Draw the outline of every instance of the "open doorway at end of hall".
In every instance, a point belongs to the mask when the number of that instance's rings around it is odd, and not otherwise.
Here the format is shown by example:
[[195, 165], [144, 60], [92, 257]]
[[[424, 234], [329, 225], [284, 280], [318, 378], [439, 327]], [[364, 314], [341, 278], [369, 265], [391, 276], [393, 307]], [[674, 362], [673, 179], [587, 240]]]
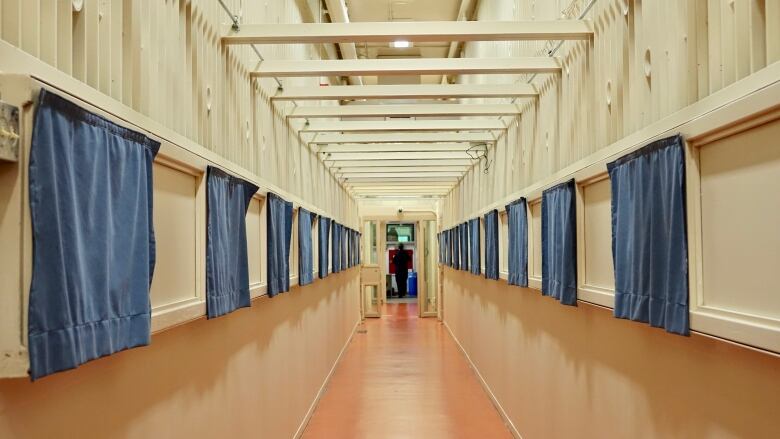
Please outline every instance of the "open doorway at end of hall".
[[419, 218], [400, 219], [378, 218], [376, 219], [364, 219], [364, 247], [366, 279], [375, 277], [371, 274], [376, 273], [376, 287], [367, 285], [363, 292], [375, 298], [365, 297], [365, 317], [380, 316], [383, 304], [405, 303], [414, 304], [420, 317], [434, 317], [438, 315], [439, 300], [438, 271], [437, 263], [438, 245], [436, 237], [436, 220]]

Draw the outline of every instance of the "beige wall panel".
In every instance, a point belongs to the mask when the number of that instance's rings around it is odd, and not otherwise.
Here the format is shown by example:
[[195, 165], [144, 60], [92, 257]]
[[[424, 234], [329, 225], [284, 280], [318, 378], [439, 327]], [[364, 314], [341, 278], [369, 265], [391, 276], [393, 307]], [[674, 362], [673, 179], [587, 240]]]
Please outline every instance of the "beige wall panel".
[[780, 261], [780, 201], [776, 191], [780, 186], [780, 151], [777, 147], [777, 140], [780, 136], [780, 121], [775, 121], [706, 145], [700, 149], [703, 289], [703, 306], [770, 318], [780, 322], [780, 298], [777, 287], [776, 277]]
[[196, 202], [197, 180], [195, 176], [156, 162], [153, 167], [154, 179], [154, 221], [157, 256], [151, 291], [151, 300], [153, 308], [196, 298], [196, 283], [197, 233], [196, 229], [197, 209]]
[[[85, 0], [81, 11], [74, 11], [69, 1], [40, 1], [0, 0], [0, 44], [27, 52], [0, 58], [0, 71], [26, 73], [36, 70], [48, 82], [60, 82], [50, 70], [42, 75], [25, 57], [29, 54], [140, 112], [166, 128], [173, 130], [296, 196], [346, 222], [358, 220], [348, 193], [318, 160], [313, 170], [319, 181], [317, 187], [321, 194], [312, 194], [308, 185], [302, 181], [299, 166], [308, 149], [296, 135], [296, 126], [284, 120], [285, 106], [271, 104], [268, 96], [276, 92], [277, 84], [273, 79], [249, 81], [249, 68], [256, 68], [257, 56], [249, 47], [222, 48], [219, 39], [220, 27], [229, 19], [217, 1], [172, 0], [163, 2], [106, 0]], [[278, 0], [263, 2], [243, 2], [230, 0], [226, 4], [246, 22], [299, 23], [302, 16], [293, 2]], [[263, 46], [264, 59], [309, 59], [318, 57], [317, 51], [306, 45]], [[319, 85], [319, 78], [288, 78], [284, 85]]]
[[605, 289], [614, 289], [615, 281], [611, 246], [612, 242], [611, 229], [611, 202], [610, 181], [608, 178], [583, 187], [584, 217], [585, 267], [585, 278], [582, 282], [587, 286], [593, 286]]
[[613, 318], [610, 310], [582, 304], [576, 308], [564, 306], [532, 289], [523, 289], [444, 267], [445, 322], [470, 358], [518, 432], [523, 438], [631, 438], [644, 439], [667, 438], [767, 438], [780, 436], [780, 423], [776, 422], [776, 409], [780, 404], [780, 385], [776, 357], [694, 334], [690, 337], [675, 336], [644, 324]]

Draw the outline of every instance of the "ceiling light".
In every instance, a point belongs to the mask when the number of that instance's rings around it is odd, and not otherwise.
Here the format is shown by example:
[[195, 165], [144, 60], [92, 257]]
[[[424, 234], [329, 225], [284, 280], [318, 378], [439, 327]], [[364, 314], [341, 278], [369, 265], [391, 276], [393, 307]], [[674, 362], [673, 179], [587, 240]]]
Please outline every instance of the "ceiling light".
[[391, 43], [391, 47], [396, 48], [408, 48], [412, 46], [411, 42], [404, 40], [396, 40], [398, 41], [394, 41]]

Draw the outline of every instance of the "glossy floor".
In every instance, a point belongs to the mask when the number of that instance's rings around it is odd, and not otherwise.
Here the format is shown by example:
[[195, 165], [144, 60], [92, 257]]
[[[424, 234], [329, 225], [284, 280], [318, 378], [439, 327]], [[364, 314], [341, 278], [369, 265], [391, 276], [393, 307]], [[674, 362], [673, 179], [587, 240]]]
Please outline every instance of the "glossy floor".
[[511, 438], [510, 433], [445, 327], [435, 319], [418, 319], [416, 304], [395, 303], [386, 305], [381, 319], [368, 319], [365, 324], [366, 333], [356, 333], [338, 366], [303, 435], [306, 439], [327, 438]]

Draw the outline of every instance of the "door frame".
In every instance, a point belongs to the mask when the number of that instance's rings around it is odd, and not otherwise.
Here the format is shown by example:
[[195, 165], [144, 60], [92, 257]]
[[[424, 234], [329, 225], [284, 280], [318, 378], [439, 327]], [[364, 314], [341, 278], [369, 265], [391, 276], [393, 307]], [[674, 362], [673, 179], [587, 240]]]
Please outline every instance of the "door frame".
[[[361, 251], [365, 252], [361, 255], [360, 274], [360, 290], [359, 295], [361, 318], [381, 318], [383, 302], [383, 295], [381, 292], [384, 287], [384, 277], [382, 274], [382, 264], [380, 263], [379, 252], [381, 247], [382, 239], [380, 232], [382, 227], [381, 222], [370, 219], [361, 219], [359, 223], [364, 237], [368, 240], [368, 244], [361, 245]], [[377, 229], [377, 263], [373, 264], [369, 262], [371, 249], [370, 240], [370, 234], [366, 227], [367, 222], [375, 222]], [[368, 310], [366, 306], [366, 294], [365, 289], [372, 286], [376, 288], [377, 301], [375, 310]]]
[[[424, 270], [424, 260], [420, 259], [420, 254], [424, 255], [421, 250], [424, 245], [419, 237], [422, 232], [421, 222], [431, 220], [437, 222], [437, 228], [439, 219], [435, 211], [418, 211], [414, 212], [403, 212], [396, 215], [368, 215], [360, 217], [360, 224], [365, 224], [366, 221], [377, 221], [378, 229], [377, 257], [380, 273], [380, 282], [381, 292], [379, 301], [380, 313], [381, 315], [381, 308], [386, 302], [386, 294], [387, 290], [385, 269], [383, 260], [384, 250], [386, 250], [386, 225], [390, 222], [395, 222], [414, 223], [416, 236], [415, 245], [418, 250], [418, 291], [417, 300], [419, 317], [436, 317], [441, 315], [441, 296], [439, 295], [436, 302], [437, 308], [436, 312], [423, 313], [423, 303], [421, 303], [421, 297], [426, 293], [420, 294], [421, 291], [427, 291], [427, 285], [421, 286], [420, 278], [422, 280], [420, 269]], [[438, 275], [437, 284], [440, 290], [441, 281], [441, 277], [438, 269], [432, 270]], [[363, 288], [361, 284], [361, 298], [362, 300]], [[435, 247], [438, 243], [433, 243]]]

